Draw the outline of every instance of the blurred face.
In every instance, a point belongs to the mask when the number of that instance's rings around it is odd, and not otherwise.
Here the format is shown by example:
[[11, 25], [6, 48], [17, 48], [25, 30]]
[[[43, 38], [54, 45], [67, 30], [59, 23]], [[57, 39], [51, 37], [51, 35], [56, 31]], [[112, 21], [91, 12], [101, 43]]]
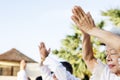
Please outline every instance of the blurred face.
[[119, 75], [120, 73], [120, 63], [119, 65], [120, 61], [117, 60], [120, 59], [119, 52], [120, 54], [120, 52], [116, 51], [115, 49], [108, 46], [106, 46], [106, 61], [109, 68], [111, 72], [112, 72]]

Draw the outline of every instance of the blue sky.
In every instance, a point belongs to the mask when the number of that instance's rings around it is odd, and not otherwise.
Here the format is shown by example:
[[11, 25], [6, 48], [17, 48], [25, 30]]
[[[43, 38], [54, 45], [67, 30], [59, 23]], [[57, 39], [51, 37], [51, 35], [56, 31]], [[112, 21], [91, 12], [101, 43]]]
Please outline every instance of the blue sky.
[[68, 34], [72, 34], [73, 32], [73, 30], [71, 28], [73, 22], [72, 22], [71, 18], [70, 18], [72, 14], [71, 11], [73, 7], [73, 6], [78, 5], [82, 7], [86, 12], [90, 11], [92, 13], [91, 14], [96, 22], [102, 19], [102, 18], [100, 15], [100, 11], [109, 10], [107, 9], [116, 8], [120, 8], [119, 1], [119, 0], [75, 0], [0, 0], [0, 53], [3, 53], [11, 49], [11, 48], [15, 48], [17, 49], [26, 55], [32, 58], [37, 61], [39, 60], [39, 55], [38, 48], [39, 42], [44, 41], [46, 44], [48, 49], [49, 47], [53, 50], [54, 49], [59, 49], [61, 44], [61, 39], [66, 38], [64, 37]]

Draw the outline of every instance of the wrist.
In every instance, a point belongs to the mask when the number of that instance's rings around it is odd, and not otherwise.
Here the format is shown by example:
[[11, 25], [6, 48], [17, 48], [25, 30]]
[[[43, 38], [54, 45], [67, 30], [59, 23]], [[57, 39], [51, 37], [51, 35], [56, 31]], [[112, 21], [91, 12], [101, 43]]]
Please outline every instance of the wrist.
[[89, 35], [96, 36], [94, 35], [98, 32], [96, 31], [99, 31], [99, 28], [95, 27], [90, 30], [88, 32]]
[[46, 59], [41, 57], [40, 65], [43, 66], [43, 62], [46, 61], [44, 60]]
[[44, 62], [45, 60], [46, 59], [41, 57], [41, 62]]

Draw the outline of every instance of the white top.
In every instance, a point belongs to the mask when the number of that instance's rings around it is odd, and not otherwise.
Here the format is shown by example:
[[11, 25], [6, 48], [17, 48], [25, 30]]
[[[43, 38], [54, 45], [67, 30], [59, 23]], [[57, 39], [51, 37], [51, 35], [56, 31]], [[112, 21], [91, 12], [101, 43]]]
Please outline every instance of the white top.
[[120, 80], [120, 77], [110, 72], [109, 68], [108, 67], [107, 65], [106, 68], [105, 67], [104, 72], [101, 77], [101, 80]]
[[[44, 64], [45, 65], [40, 67], [41, 71], [41, 75], [43, 79], [44, 80], [53, 80], [52, 76], [51, 71], [54, 72], [54, 73], [58, 80], [81, 80], [75, 77], [69, 72], [66, 70], [66, 69], [61, 63], [54, 59], [49, 57], [47, 57], [44, 63]], [[46, 62], [47, 62], [47, 63], [46, 64]]]
[[102, 63], [98, 58], [97, 60], [97, 64], [95, 64], [94, 71], [93, 69], [92, 76], [91, 75], [90, 80], [100, 80], [102, 74], [106, 65]]
[[28, 78], [26, 74], [26, 71], [24, 70], [20, 70], [17, 74], [17, 80], [28, 80]]
[[103, 64], [100, 60], [97, 60], [97, 63], [99, 64], [96, 64], [94, 69], [92, 73], [92, 75], [90, 79], [91, 80], [120, 80], [120, 77], [119, 77], [116, 75], [110, 72], [110, 71], [107, 65]]
[[[43, 80], [53, 80], [53, 74], [51, 74], [51, 71], [54, 72], [54, 73], [58, 80], [81, 80], [79, 79], [74, 76], [69, 72], [66, 70], [66, 69], [61, 63], [54, 59], [49, 57], [47, 57], [45, 61], [43, 66], [40, 66], [40, 73], [41, 75]], [[17, 75], [17, 80], [28, 80], [27, 77], [26, 71], [24, 70], [20, 70]]]

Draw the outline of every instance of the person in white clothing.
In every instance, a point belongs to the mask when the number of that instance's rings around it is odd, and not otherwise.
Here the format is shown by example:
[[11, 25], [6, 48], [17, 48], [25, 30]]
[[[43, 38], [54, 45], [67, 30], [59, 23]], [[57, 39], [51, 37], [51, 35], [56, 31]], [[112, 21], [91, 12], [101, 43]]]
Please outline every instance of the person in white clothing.
[[[67, 62], [61, 62], [61, 63], [58, 61], [54, 59], [47, 55], [51, 54], [50, 53], [50, 49], [48, 50], [47, 50], [44, 43], [42, 41], [39, 46], [39, 49], [41, 57], [41, 63], [40, 67], [41, 71], [41, 75], [43, 79], [44, 80], [81, 80], [77, 78], [72, 75], [72, 70], [70, 70], [68, 71], [66, 67], [65, 66], [64, 68], [65, 64], [63, 64]], [[51, 70], [53, 73], [54, 74], [51, 74]], [[44, 63], [47, 62], [47, 64]], [[68, 62], [67, 64], [69, 64]]]
[[[39, 79], [42, 80], [40, 79], [45, 80], [81, 80], [72, 75], [72, 67], [70, 63], [63, 61], [64, 62], [60, 62], [50, 57], [48, 57], [48, 56], [50, 52], [50, 50], [46, 50], [45, 44], [42, 42], [41, 41], [39, 48], [40, 53], [41, 57], [40, 70], [40, 74], [41, 74]], [[31, 79], [28, 79], [28, 77], [25, 70], [26, 66], [26, 64], [24, 60], [21, 60], [20, 65], [20, 70], [17, 75], [17, 80], [29, 80]], [[49, 61], [49, 63], [45, 64], [43, 63], [47, 62]], [[38, 80], [38, 78], [35, 79]], [[52, 71], [53, 73], [50, 72]]]
[[[71, 17], [72, 19], [78, 27], [83, 33], [83, 44], [82, 48], [83, 54], [82, 53], [83, 57], [83, 58], [88, 68], [92, 73], [91, 79], [89, 80], [120, 80], [120, 59], [119, 61], [120, 57], [120, 43], [117, 41], [120, 41], [120, 36], [117, 35], [108, 31], [107, 31], [97, 28], [89, 12], [87, 13], [86, 14], [80, 6], [76, 6], [72, 9], [73, 15]], [[106, 45], [106, 60], [107, 64], [106, 65], [102, 63], [98, 58], [97, 60], [94, 56], [94, 53], [92, 49], [92, 45], [90, 41], [90, 36], [94, 36], [98, 38], [102, 42]]]
[[30, 80], [30, 78], [26, 75], [26, 71], [25, 70], [26, 68], [26, 64], [25, 60], [21, 60], [20, 65], [20, 70], [17, 74], [17, 80]]

